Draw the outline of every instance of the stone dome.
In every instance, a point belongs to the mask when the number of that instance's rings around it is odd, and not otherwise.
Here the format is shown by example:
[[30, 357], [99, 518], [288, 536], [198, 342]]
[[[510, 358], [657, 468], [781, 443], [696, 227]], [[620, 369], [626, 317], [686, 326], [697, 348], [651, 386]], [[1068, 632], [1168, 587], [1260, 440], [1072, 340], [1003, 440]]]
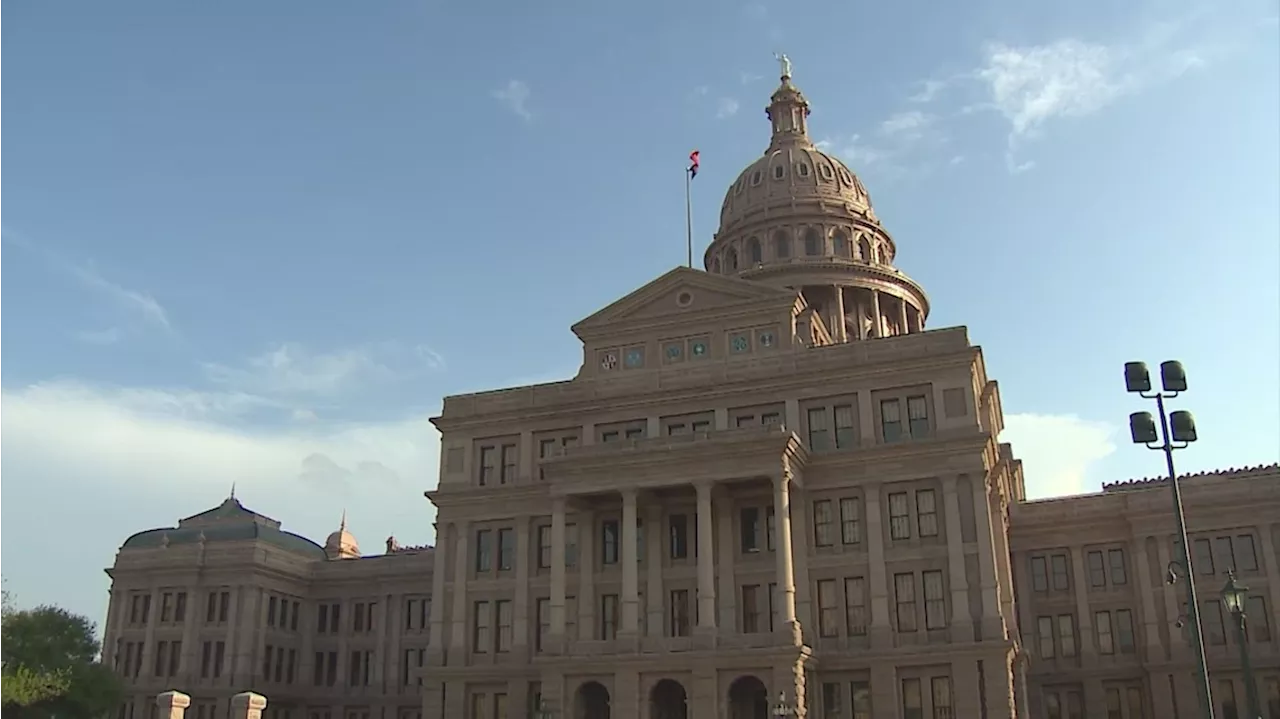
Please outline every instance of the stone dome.
[[346, 524], [346, 516], [344, 510], [339, 528], [330, 534], [326, 540], [324, 550], [329, 559], [339, 559], [358, 558], [360, 554], [359, 546], [353, 534], [347, 531]]
[[874, 219], [869, 196], [861, 181], [841, 160], [821, 150], [811, 143], [795, 142], [777, 147], [771, 146], [764, 155], [746, 167], [726, 192], [721, 210], [720, 233], [731, 232], [754, 219], [762, 219], [772, 213], [790, 208], [796, 201], [809, 200], [833, 207], [845, 207], [850, 213]]

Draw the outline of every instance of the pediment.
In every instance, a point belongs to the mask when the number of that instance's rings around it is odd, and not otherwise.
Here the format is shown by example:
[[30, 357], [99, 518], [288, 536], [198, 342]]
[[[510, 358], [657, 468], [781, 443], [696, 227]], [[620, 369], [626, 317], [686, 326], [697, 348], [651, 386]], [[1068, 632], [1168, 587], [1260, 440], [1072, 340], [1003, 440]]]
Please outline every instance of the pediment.
[[775, 288], [745, 280], [715, 275], [685, 267], [679, 267], [668, 272], [575, 324], [572, 329], [576, 334], [619, 324], [643, 323], [700, 314], [771, 301], [782, 303], [795, 302], [798, 292]]

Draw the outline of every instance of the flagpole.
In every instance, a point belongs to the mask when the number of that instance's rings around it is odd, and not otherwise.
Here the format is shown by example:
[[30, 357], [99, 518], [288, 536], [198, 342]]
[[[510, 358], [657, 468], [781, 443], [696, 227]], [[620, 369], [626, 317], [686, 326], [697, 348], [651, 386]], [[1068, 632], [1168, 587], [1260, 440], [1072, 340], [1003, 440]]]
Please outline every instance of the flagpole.
[[686, 180], [686, 219], [687, 241], [687, 266], [692, 269], [693, 265], [692, 219], [691, 218], [691, 188], [692, 170], [687, 168], [685, 172]]

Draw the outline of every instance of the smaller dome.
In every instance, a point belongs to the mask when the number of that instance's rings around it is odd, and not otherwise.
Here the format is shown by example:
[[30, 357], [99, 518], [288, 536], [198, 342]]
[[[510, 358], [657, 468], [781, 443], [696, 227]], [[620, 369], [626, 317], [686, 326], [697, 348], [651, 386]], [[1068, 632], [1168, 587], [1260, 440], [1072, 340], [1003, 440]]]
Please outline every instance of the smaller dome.
[[344, 510], [339, 528], [328, 536], [325, 543], [325, 552], [329, 559], [341, 559], [358, 558], [360, 554], [359, 546], [353, 534], [347, 531], [346, 524], [346, 515]]

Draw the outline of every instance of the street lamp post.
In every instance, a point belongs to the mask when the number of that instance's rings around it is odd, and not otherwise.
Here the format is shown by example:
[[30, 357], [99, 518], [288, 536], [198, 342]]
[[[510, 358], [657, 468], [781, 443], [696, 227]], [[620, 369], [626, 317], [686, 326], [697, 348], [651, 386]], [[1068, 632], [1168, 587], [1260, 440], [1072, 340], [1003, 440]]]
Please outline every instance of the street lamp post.
[[1261, 707], [1255, 678], [1252, 670], [1246, 630], [1246, 599], [1248, 587], [1236, 581], [1233, 571], [1228, 571], [1228, 581], [1221, 591], [1223, 603], [1231, 614], [1234, 620], [1249, 713], [1249, 719], [1261, 719]]
[[1166, 414], [1164, 401], [1175, 397], [1187, 389], [1186, 374], [1180, 362], [1166, 361], [1160, 364], [1161, 391], [1153, 392], [1149, 370], [1144, 362], [1127, 362], [1124, 371], [1127, 391], [1156, 401], [1159, 417], [1159, 434], [1153, 416], [1148, 411], [1130, 414], [1130, 429], [1133, 442], [1164, 452], [1180, 546], [1179, 559], [1188, 607], [1187, 613], [1190, 624], [1191, 644], [1196, 660], [1198, 673], [1198, 693], [1203, 719], [1215, 719], [1200, 616], [1178, 478], [1174, 467], [1173, 452], [1186, 447], [1197, 439], [1194, 417], [1190, 412], [1181, 410]]
[[778, 699], [771, 712], [774, 717], [791, 717], [796, 715], [796, 709], [787, 702], [785, 691], [780, 691], [778, 695]]

